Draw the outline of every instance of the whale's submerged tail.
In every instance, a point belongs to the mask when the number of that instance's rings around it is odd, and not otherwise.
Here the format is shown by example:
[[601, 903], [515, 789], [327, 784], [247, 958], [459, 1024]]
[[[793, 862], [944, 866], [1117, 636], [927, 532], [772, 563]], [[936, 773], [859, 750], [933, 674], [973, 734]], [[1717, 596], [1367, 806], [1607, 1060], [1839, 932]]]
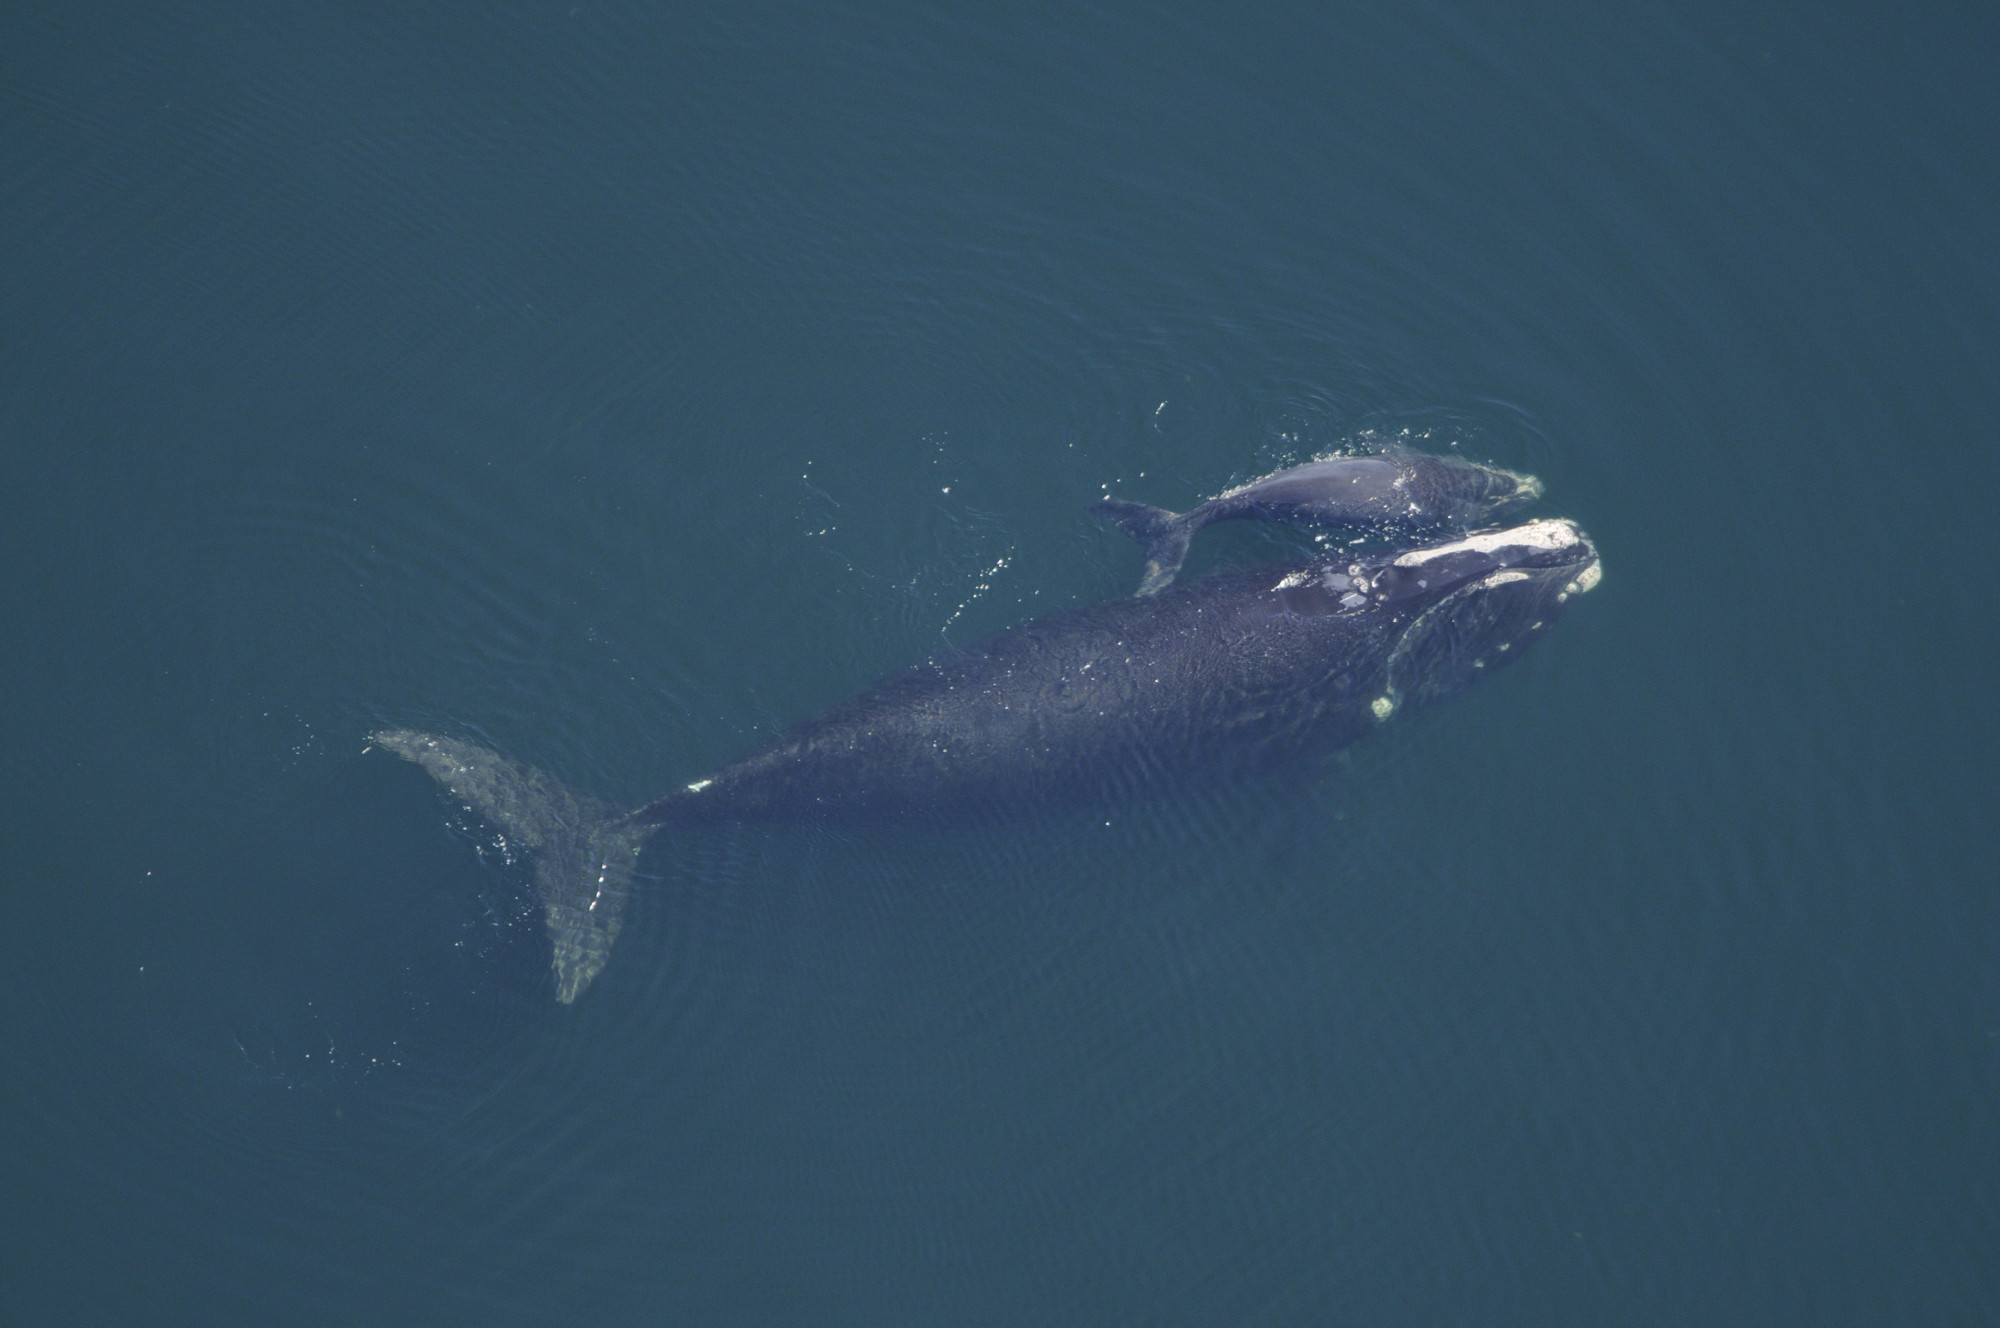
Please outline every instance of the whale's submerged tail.
[[1171, 584], [1184, 562], [1196, 525], [1180, 514], [1139, 502], [1107, 497], [1092, 504], [1090, 511], [1114, 524], [1145, 547], [1146, 563], [1141, 583], [1135, 594], [1142, 597], [1156, 594]]
[[572, 1003], [604, 967], [620, 926], [640, 847], [656, 827], [634, 824], [628, 816], [573, 791], [541, 771], [464, 741], [406, 730], [392, 730], [370, 735], [376, 744], [423, 767], [457, 800], [474, 811], [514, 848], [528, 855], [552, 944], [557, 1000]]

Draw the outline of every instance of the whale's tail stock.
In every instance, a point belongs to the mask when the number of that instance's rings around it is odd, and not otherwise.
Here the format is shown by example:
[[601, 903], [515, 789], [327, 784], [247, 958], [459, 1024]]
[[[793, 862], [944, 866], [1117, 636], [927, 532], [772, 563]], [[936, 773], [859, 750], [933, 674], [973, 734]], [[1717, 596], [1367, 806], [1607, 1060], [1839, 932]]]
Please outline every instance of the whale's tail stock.
[[371, 742], [424, 768], [455, 799], [478, 815], [513, 848], [529, 858], [552, 944], [557, 1000], [572, 1003], [604, 967], [621, 923], [639, 851], [656, 826], [635, 823], [629, 816], [572, 790], [545, 773], [468, 742], [407, 730], [372, 733]]
[[1145, 547], [1146, 565], [1136, 596], [1151, 596], [1171, 584], [1185, 560], [1195, 527], [1180, 514], [1139, 502], [1107, 497], [1092, 504], [1090, 511], [1121, 529]]

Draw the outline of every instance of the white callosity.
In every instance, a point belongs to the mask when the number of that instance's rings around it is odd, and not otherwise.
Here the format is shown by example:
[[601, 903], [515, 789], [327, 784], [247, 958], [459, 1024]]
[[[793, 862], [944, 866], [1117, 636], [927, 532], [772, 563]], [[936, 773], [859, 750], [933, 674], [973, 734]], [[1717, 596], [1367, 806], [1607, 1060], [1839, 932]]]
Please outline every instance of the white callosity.
[[1542, 519], [1507, 529], [1483, 532], [1450, 543], [1407, 552], [1396, 559], [1396, 566], [1417, 567], [1441, 557], [1463, 552], [1496, 553], [1504, 549], [1523, 548], [1545, 551], [1557, 551], [1573, 547], [1583, 542], [1583, 533], [1573, 522], [1560, 519]]

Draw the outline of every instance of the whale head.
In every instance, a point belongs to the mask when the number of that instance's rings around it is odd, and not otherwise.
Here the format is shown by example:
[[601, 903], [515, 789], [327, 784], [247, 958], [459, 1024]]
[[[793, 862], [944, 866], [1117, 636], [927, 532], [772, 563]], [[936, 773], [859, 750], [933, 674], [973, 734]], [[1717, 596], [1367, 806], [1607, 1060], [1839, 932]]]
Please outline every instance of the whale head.
[[1399, 449], [1383, 454], [1400, 470], [1399, 486], [1412, 504], [1434, 515], [1439, 522], [1464, 529], [1502, 519], [1541, 498], [1543, 483], [1535, 476], [1477, 463], [1460, 457]]
[[1387, 706], [1432, 700], [1462, 689], [1485, 673], [1504, 666], [1552, 627], [1572, 601], [1597, 585], [1602, 575], [1596, 548], [1575, 522], [1553, 519], [1477, 533], [1451, 542], [1400, 552], [1375, 567], [1369, 589], [1372, 609], [1393, 611], [1406, 620], [1389, 658]]

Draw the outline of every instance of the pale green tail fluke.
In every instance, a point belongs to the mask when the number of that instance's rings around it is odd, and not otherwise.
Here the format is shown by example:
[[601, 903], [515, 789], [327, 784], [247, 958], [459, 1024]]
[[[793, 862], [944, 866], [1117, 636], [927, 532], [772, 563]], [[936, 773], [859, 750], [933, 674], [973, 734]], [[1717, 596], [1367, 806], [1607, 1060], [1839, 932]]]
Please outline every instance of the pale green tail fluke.
[[1187, 555], [1192, 537], [1199, 525], [1186, 519], [1186, 515], [1134, 501], [1107, 497], [1093, 503], [1090, 511], [1113, 524], [1145, 546], [1146, 562], [1141, 583], [1135, 594], [1141, 597], [1157, 594], [1172, 583]]
[[573, 1002], [604, 967], [621, 922], [640, 848], [655, 827], [632, 824], [625, 815], [574, 791], [542, 772], [470, 743], [405, 729], [371, 734], [372, 742], [423, 767], [456, 799], [479, 815], [514, 848], [528, 855], [552, 943], [557, 1000]]

